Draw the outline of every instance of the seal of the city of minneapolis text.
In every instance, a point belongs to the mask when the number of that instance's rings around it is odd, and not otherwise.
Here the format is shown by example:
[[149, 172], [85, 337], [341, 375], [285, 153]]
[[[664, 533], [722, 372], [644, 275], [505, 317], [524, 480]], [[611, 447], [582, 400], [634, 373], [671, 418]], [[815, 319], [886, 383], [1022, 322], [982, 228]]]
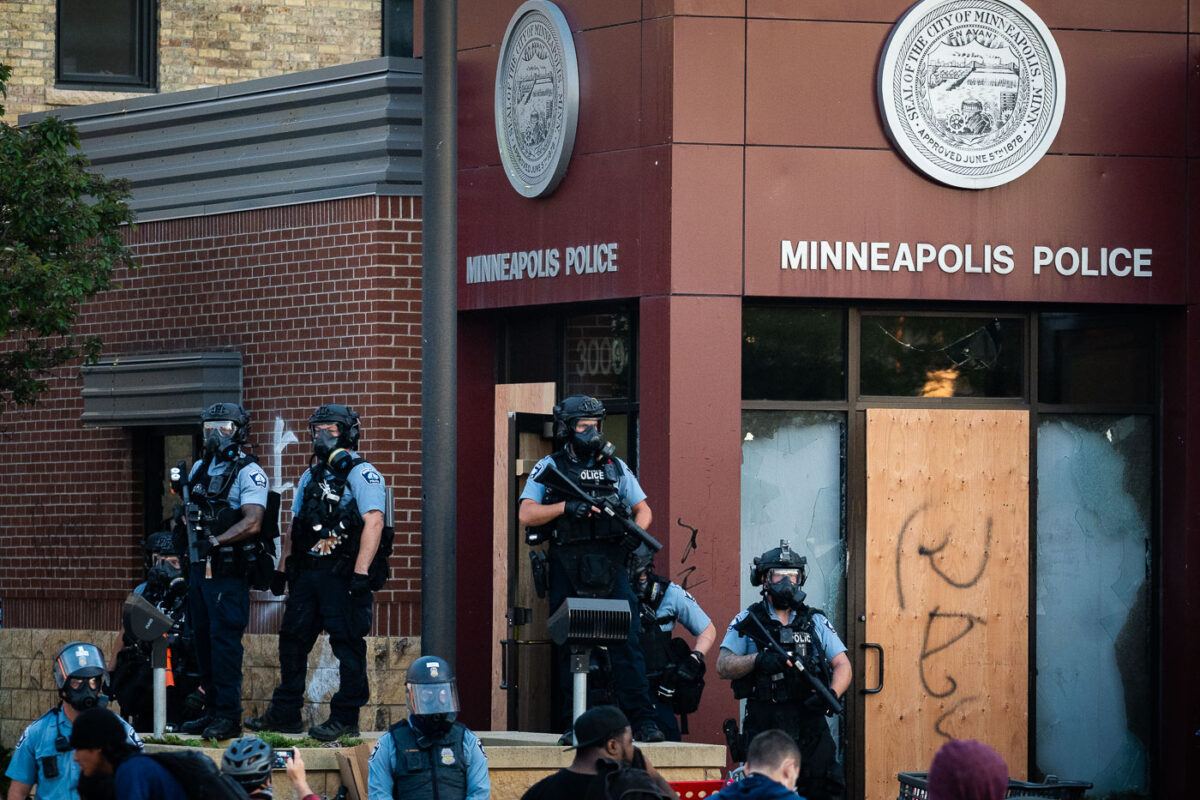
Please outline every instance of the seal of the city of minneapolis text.
[[879, 102], [889, 138], [916, 169], [941, 183], [961, 188], [984, 189], [1012, 181], [1033, 167], [1049, 149], [1062, 121], [1065, 98], [1065, 75], [1062, 59], [1052, 34], [1039, 17], [1020, 0], [919, 0], [896, 24], [885, 45], [878, 75]]
[[579, 77], [576, 54], [571, 33], [564, 16], [557, 6], [546, 0], [526, 0], [510, 20], [501, 47], [496, 79], [494, 105], [497, 140], [504, 169], [512, 186], [522, 195], [530, 198], [550, 195], [565, 174], [573, 147], [578, 117]]

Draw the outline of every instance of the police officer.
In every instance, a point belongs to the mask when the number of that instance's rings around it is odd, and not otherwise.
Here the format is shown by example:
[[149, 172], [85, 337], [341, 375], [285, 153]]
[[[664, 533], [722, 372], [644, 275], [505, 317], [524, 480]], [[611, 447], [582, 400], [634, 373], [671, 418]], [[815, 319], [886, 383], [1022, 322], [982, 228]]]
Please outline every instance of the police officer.
[[329, 404], [319, 407], [308, 420], [314, 449], [310, 469], [301, 477], [296, 488], [291, 529], [291, 554], [286, 564], [290, 588], [279, 635], [280, 683], [265, 714], [245, 720], [249, 729], [301, 732], [308, 655], [322, 630], [328, 631], [330, 647], [339, 661], [340, 687], [330, 700], [330, 719], [309, 729], [310, 735], [325, 742], [359, 733], [359, 710], [369, 700], [365, 639], [372, 622], [372, 591], [381, 587], [387, 578], [386, 558], [375, 558], [384, 532], [385, 485], [379, 470], [355, 452], [360, 434], [359, 415], [342, 404]]
[[459, 709], [455, 680], [449, 665], [437, 656], [423, 656], [412, 663], [406, 675], [409, 716], [393, 725], [377, 742], [369, 758], [368, 781], [368, 796], [377, 800], [390, 797], [396, 800], [486, 800], [490, 795], [487, 757], [477, 736], [456, 719]]
[[[77, 786], [80, 775], [79, 766], [73, 759], [73, 749], [69, 742], [74, 722], [83, 711], [103, 705], [107, 699], [101, 691], [108, 676], [103, 655], [99, 648], [90, 643], [75, 641], [63, 646], [58, 652], [53, 663], [53, 673], [61, 702], [29, 725], [19, 737], [5, 775], [12, 780], [7, 795], [8, 800], [24, 800], [36, 785], [38, 800], [78, 800]], [[124, 724], [130, 746], [142, 749], [142, 741], [128, 724]]]
[[[800, 589], [806, 578], [806, 558], [793, 552], [786, 541], [753, 560], [751, 568], [751, 585], [762, 586], [763, 600], [740, 613], [733, 619], [721, 644], [717, 667], [720, 677], [731, 680], [735, 698], [747, 700], [742, 741], [750, 741], [759, 732], [778, 727], [794, 739], [802, 755], [797, 791], [811, 800], [821, 800], [842, 795], [844, 788], [841, 766], [837, 763], [835, 746], [825, 716], [832, 712], [804, 675], [793, 664], [792, 658], [802, 663], [805, 669], [825, 683], [837, 698], [849, 687], [853, 673], [845, 648], [826, 616], [803, 603], [807, 594]], [[791, 656], [787, 659], [768, 647], [761, 630], [749, 617], [753, 616]]]
[[[188, 591], [180, 556], [171, 531], [159, 531], [148, 537], [144, 546], [152, 558], [145, 582], [134, 588], [134, 593], [141, 595], [174, 621], [168, 636], [167, 707], [167, 723], [172, 731], [185, 720], [200, 716], [203, 707], [202, 696], [197, 690], [199, 684], [193, 640], [186, 616]], [[111, 691], [120, 705], [122, 716], [144, 730], [150, 730], [153, 722], [151, 653], [152, 643], [139, 640], [130, 628], [130, 620], [125, 619], [124, 647], [117, 654], [110, 685]]]
[[[612, 663], [613, 681], [619, 704], [633, 721], [634, 739], [651, 743], [665, 739], [655, 719], [640, 642], [637, 604], [624, 563], [632, 549], [624, 529], [597, 508], [577, 499], [564, 497], [538, 480], [551, 461], [561, 472], [594, 497], [625, 505], [632, 520], [644, 530], [653, 519], [645, 494], [629, 467], [611, 453], [611, 445], [603, 440], [601, 428], [605, 413], [603, 404], [592, 396], [572, 395], [553, 408], [556, 439], [565, 442], [561, 449], [537, 462], [520, 497], [519, 522], [528, 528], [527, 539], [532, 545], [550, 537], [548, 601], [551, 614], [570, 595], [628, 600], [634, 620], [628, 642], [608, 647]], [[559, 673], [564, 694], [571, 691], [566, 648], [560, 652]], [[568, 695], [562, 705], [569, 710], [571, 703]]]
[[204, 456], [190, 471], [187, 494], [188, 542], [188, 609], [206, 704], [206, 714], [179, 727], [182, 732], [214, 739], [232, 739], [241, 733], [242, 637], [249, 620], [249, 578], [256, 556], [253, 548], [264, 523], [269, 491], [268, 478], [255, 457], [242, 451], [250, 429], [250, 415], [238, 404], [221, 402], [210, 405], [201, 415]]
[[[632, 587], [638, 598], [642, 631], [641, 640], [651, 695], [655, 703], [656, 721], [669, 741], [681, 741], [681, 729], [676, 717], [677, 713], [683, 717], [686, 730], [686, 716], [697, 709], [704, 685], [705, 659], [716, 639], [715, 626], [690, 593], [677, 584], [653, 572], [653, 554], [643, 545], [632, 556], [629, 570]], [[689, 648], [685, 641], [671, 636], [676, 625], [681, 625], [696, 637], [694, 648]]]

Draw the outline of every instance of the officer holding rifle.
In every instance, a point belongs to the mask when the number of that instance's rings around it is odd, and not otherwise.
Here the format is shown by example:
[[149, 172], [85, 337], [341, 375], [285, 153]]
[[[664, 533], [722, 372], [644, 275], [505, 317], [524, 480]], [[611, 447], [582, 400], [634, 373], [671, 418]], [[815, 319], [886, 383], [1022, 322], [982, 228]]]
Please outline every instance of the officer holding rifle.
[[744, 745], [761, 731], [778, 728], [786, 732], [796, 743], [802, 755], [797, 791], [810, 800], [824, 800], [842, 795], [845, 784], [826, 717], [842, 711], [839, 699], [851, 684], [852, 670], [844, 645], [823, 613], [804, 604], [806, 593], [800, 589], [806, 578], [806, 558], [795, 553], [785, 540], [780, 545], [753, 559], [751, 567], [751, 585], [762, 587], [763, 600], [742, 611], [733, 619], [721, 644], [716, 670], [720, 677], [731, 680], [735, 699], [746, 699], [746, 711], [740, 743], [731, 733], [732, 719], [726, 723], [734, 760], [745, 760]]
[[[549, 539], [548, 576], [549, 609], [552, 614], [568, 596], [627, 600], [634, 620], [629, 640], [609, 647], [617, 701], [633, 722], [634, 739], [645, 742], [663, 741], [664, 735], [656, 723], [639, 636], [638, 604], [626, 570], [627, 557], [642, 543], [658, 550], [658, 544], [644, 532], [653, 517], [645, 494], [629, 467], [612, 453], [612, 445], [603, 439], [604, 405], [594, 397], [573, 394], [554, 407], [555, 440], [563, 443], [559, 450], [537, 462], [520, 497], [519, 520], [527, 529], [527, 542], [533, 546]], [[559, 675], [565, 697], [562, 708], [569, 714], [571, 685], [567, 654], [564, 647], [559, 654]]]

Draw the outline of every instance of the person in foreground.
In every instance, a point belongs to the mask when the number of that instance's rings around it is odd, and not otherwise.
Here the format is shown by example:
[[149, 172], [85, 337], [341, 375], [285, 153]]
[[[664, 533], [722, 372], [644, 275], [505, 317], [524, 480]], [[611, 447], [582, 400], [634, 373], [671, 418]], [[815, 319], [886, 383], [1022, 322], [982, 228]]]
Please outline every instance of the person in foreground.
[[[223, 754], [220, 769], [222, 773], [234, 779], [242, 788], [251, 800], [274, 800], [274, 791], [272, 777], [274, 753], [271, 746], [256, 736], [244, 736], [232, 742]], [[286, 751], [286, 770], [295, 790], [298, 800], [320, 800], [308, 784], [304, 763], [298, 748], [291, 748]]]
[[559, 800], [563, 798], [580, 799], [605, 796], [600, 785], [603, 780], [601, 767], [608, 761], [622, 767], [629, 767], [645, 772], [662, 798], [677, 798], [670, 785], [645, 757], [641, 750], [634, 746], [632, 730], [625, 714], [616, 706], [596, 706], [583, 713], [574, 723], [575, 754], [571, 765], [556, 772], [536, 783], [524, 793], [521, 800]]
[[715, 797], [721, 800], [780, 800], [797, 797], [794, 789], [800, 770], [800, 752], [792, 738], [782, 730], [770, 729], [758, 733], [751, 741], [748, 747], [745, 765], [746, 778], [722, 789]]
[[70, 744], [74, 749], [74, 759], [79, 766], [80, 774], [78, 789], [81, 800], [187, 800], [187, 796], [182, 786], [165, 768], [130, 743], [125, 724], [113, 712], [100, 708], [94, 708], [81, 713], [75, 721], [70, 737]]
[[491, 793], [487, 756], [477, 736], [457, 720], [459, 706], [455, 678], [447, 662], [435, 656], [424, 656], [413, 662], [406, 674], [409, 716], [393, 725], [378, 740], [368, 761], [368, 793], [370, 800], [487, 800]]
[[1005, 797], [1008, 787], [1008, 775], [1006, 763], [999, 753], [985, 743], [974, 740], [950, 740], [941, 747], [932, 760], [927, 777], [928, 800], [1000, 800]]

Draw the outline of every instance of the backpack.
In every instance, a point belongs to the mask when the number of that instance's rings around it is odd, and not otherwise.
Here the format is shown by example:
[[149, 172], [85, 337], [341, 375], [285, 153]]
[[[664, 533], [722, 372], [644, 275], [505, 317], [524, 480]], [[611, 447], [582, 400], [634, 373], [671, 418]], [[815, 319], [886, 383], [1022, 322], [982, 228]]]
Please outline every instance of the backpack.
[[193, 749], [145, 754], [163, 766], [181, 786], [189, 800], [247, 800], [248, 794], [234, 779], [221, 773], [209, 757]]
[[602, 789], [599, 794], [600, 800], [671, 800], [672, 796], [667, 794], [649, 774], [646, 770], [631, 766], [624, 766], [608, 759], [599, 759], [596, 764], [599, 779], [597, 783]]

